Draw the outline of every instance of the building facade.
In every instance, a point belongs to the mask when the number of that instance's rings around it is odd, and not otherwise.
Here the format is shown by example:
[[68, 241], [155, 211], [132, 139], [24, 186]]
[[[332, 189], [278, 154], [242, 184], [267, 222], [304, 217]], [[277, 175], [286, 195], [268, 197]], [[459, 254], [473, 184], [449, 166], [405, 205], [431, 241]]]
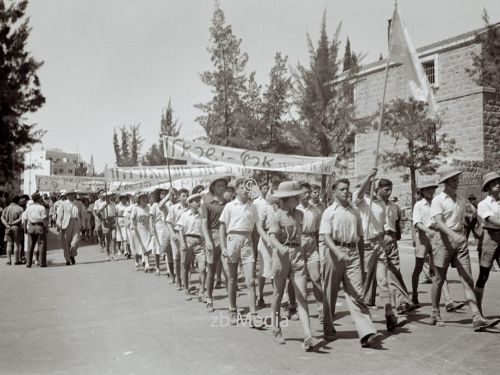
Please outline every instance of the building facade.
[[[443, 123], [440, 130], [456, 141], [457, 150], [447, 158], [450, 166], [464, 170], [461, 180], [460, 194], [467, 195], [473, 192], [479, 199], [481, 195], [480, 188], [482, 174], [492, 170], [500, 170], [500, 127], [498, 123], [500, 116], [500, 102], [494, 88], [479, 86], [467, 70], [473, 68], [473, 56], [482, 53], [482, 43], [477, 37], [479, 31], [473, 31], [421, 48], [417, 51], [436, 98]], [[359, 74], [354, 93], [357, 118], [369, 118], [379, 111], [382, 98], [386, 59], [364, 66]], [[355, 148], [354, 175], [365, 176], [374, 165], [376, 145], [376, 131], [356, 135]], [[386, 96], [386, 103], [398, 98], [408, 98], [409, 90], [403, 65], [392, 64], [389, 69]], [[383, 164], [379, 164], [379, 175], [391, 179], [394, 183], [394, 195], [399, 196], [402, 203], [408, 205], [411, 201], [410, 182], [403, 182], [402, 175], [410, 172], [389, 170]], [[390, 137], [382, 134], [379, 152], [393, 150], [398, 146], [396, 141]], [[430, 180], [430, 176], [417, 176], [417, 180], [422, 179]]]
[[28, 152], [24, 154], [24, 170], [21, 175], [20, 183], [22, 192], [30, 195], [37, 190], [36, 181], [36, 175], [64, 175], [75, 176], [80, 164], [80, 155], [77, 153], [66, 152], [59, 149], [47, 149], [49, 150], [35, 151]]

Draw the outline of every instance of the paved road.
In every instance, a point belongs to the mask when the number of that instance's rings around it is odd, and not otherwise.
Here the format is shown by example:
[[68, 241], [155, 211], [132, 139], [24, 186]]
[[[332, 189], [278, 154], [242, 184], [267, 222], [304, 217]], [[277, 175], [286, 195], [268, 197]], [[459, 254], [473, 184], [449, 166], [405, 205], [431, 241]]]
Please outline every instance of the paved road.
[[[361, 349], [342, 295], [339, 300], [337, 328], [339, 339], [324, 346], [319, 353], [305, 353], [301, 348], [302, 334], [299, 322], [292, 322], [283, 330], [287, 343], [282, 346], [274, 345], [271, 330], [260, 331], [244, 327], [224, 327], [228, 301], [219, 289], [213, 315], [206, 313], [201, 303], [194, 301], [187, 302], [168, 282], [167, 278], [135, 271], [131, 259], [107, 263], [96, 245], [81, 247], [76, 266], [66, 266], [61, 250], [52, 241], [48, 269], [0, 265], [0, 374], [234, 374], [330, 373], [347, 374], [497, 374], [500, 366], [500, 335], [496, 333], [476, 333], [472, 331], [469, 311], [442, 314], [448, 325], [441, 329], [428, 324], [430, 285], [422, 285], [420, 299], [425, 305], [409, 317], [412, 323], [388, 336], [383, 321], [383, 309], [372, 311], [377, 327], [386, 337], [383, 350]], [[486, 316], [500, 316], [500, 273], [492, 273], [487, 287], [484, 308]], [[405, 251], [402, 255], [402, 266], [408, 285], [413, 264], [413, 257]], [[454, 269], [450, 274], [452, 295], [463, 299], [463, 292]], [[321, 329], [311, 294], [310, 301], [313, 329], [321, 336]], [[264, 316], [269, 315], [269, 305], [259, 312]], [[270, 302], [270, 286], [267, 286], [266, 302]], [[244, 294], [241, 305], [246, 305]]]

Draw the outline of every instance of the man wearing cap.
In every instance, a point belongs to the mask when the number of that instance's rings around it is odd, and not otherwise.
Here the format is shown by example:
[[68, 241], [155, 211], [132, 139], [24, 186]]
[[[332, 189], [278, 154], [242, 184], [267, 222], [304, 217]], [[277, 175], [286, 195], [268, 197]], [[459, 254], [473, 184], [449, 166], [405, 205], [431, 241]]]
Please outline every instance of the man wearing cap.
[[26, 267], [30, 269], [32, 265], [34, 248], [38, 245], [41, 250], [39, 256], [41, 268], [47, 266], [46, 254], [47, 256], [46, 235], [48, 228], [48, 218], [46, 210], [42, 203], [43, 203], [42, 198], [39, 193], [35, 192], [32, 196], [33, 203], [27, 207], [25, 214], [26, 214], [26, 220], [28, 239], [28, 250]]
[[484, 288], [493, 265], [494, 260], [498, 261], [500, 254], [500, 174], [496, 172], [490, 172], [483, 176], [482, 191], [488, 193], [487, 197], [479, 203], [477, 211], [479, 221], [483, 228], [483, 236], [482, 251], [480, 261], [480, 267], [479, 276], [476, 283], [475, 293], [477, 298], [478, 307], [482, 312], [482, 301], [484, 292]]
[[191, 194], [186, 201], [189, 207], [180, 217], [177, 223], [177, 227], [179, 232], [181, 260], [183, 271], [183, 281], [185, 288], [185, 300], [191, 300], [189, 289], [189, 272], [192, 262], [196, 258], [199, 267], [200, 285], [198, 298], [200, 302], [205, 302], [206, 259], [205, 251], [203, 243], [202, 223], [202, 219], [199, 211], [201, 199], [201, 194]]
[[386, 323], [388, 331], [392, 331], [396, 328], [405, 325], [408, 320], [404, 317], [395, 315], [392, 306], [388, 278], [388, 261], [384, 243], [384, 236], [387, 213], [386, 212], [387, 207], [383, 200], [377, 197], [369, 197], [370, 190], [372, 181], [378, 170], [374, 168], [361, 184], [360, 190], [354, 192], [352, 199], [355, 207], [359, 210], [364, 234], [364, 248], [363, 257], [365, 277], [364, 284], [364, 302], [369, 304], [371, 295], [371, 290], [375, 277], [379, 291], [379, 295], [384, 304]]
[[488, 320], [481, 315], [474, 291], [474, 286], [471, 269], [469, 253], [463, 227], [465, 211], [465, 200], [456, 194], [459, 183], [459, 175], [463, 172], [456, 170], [441, 171], [439, 183], [444, 183], [444, 191], [434, 197], [431, 204], [431, 219], [438, 232], [432, 239], [433, 258], [435, 269], [435, 277], [431, 291], [433, 310], [430, 323], [439, 327], [445, 326], [440, 314], [439, 304], [441, 295], [441, 291], [449, 265], [453, 263], [457, 270], [464, 288], [464, 292], [472, 313], [474, 331], [480, 331], [498, 324], [500, 319]]
[[244, 271], [246, 285], [248, 290], [249, 304], [251, 319], [251, 325], [253, 328], [256, 315], [255, 280], [255, 257], [253, 247], [251, 234], [258, 220], [258, 214], [256, 208], [249, 200], [249, 193], [245, 188], [246, 178], [240, 177], [235, 182], [235, 186], [236, 198], [225, 205], [219, 218], [220, 224], [221, 254], [227, 258], [229, 273], [229, 282], [228, 289], [230, 309], [230, 324], [235, 325], [238, 323], [238, 319], [236, 303], [238, 271], [238, 267], [240, 260]]
[[306, 190], [300, 197], [300, 202], [297, 209], [303, 213], [303, 223], [301, 239], [301, 244], [305, 259], [307, 272], [313, 284], [313, 293], [316, 300], [318, 311], [318, 316], [321, 324], [323, 321], [323, 290], [321, 282], [320, 259], [317, 241], [322, 212], [318, 206], [313, 206], [309, 203], [311, 199], [311, 185], [305, 181], [299, 184]]
[[104, 237], [108, 261], [112, 259], [116, 259], [117, 250], [116, 249], [116, 224], [117, 210], [116, 206], [114, 202], [114, 194], [111, 192], [107, 192], [104, 196], [104, 204], [100, 204], [98, 209], [96, 211], [99, 218], [101, 222], [102, 232]]
[[66, 261], [66, 265], [75, 264], [75, 258], [77, 255], [78, 242], [79, 242], [80, 227], [79, 223], [81, 219], [81, 215], [78, 207], [75, 203], [76, 193], [73, 191], [66, 192], [67, 200], [61, 202], [58, 208], [56, 226], [60, 231], [60, 235]]
[[[430, 215], [431, 203], [435, 193], [438, 184], [431, 182], [419, 184], [417, 189], [422, 197], [419, 201], [416, 202], [413, 211], [413, 224], [416, 228], [415, 265], [412, 277], [412, 304], [419, 307], [418, 292], [419, 276], [423, 269], [426, 257], [430, 257], [431, 268], [433, 268], [431, 239], [438, 233], [433, 228]], [[445, 279], [442, 290], [444, 296], [446, 312], [456, 311], [466, 305], [462, 302], [455, 302], [451, 297], [447, 281]]]
[[339, 179], [333, 183], [334, 203], [326, 209], [321, 218], [320, 234], [324, 236], [327, 249], [325, 253], [324, 288], [324, 313], [323, 332], [327, 340], [334, 340], [336, 336], [334, 324], [336, 304], [341, 281], [344, 287], [346, 301], [363, 347], [374, 347], [381, 338], [372, 321], [367, 307], [364, 301], [363, 280], [361, 260], [361, 254], [363, 250], [363, 230], [359, 211], [349, 203], [349, 179]]
[[212, 180], [209, 186], [209, 194], [204, 195], [200, 210], [202, 219], [202, 230], [204, 235], [207, 264], [207, 278], [206, 282], [207, 290], [207, 302], [206, 306], [207, 312], [214, 312], [213, 301], [213, 293], [216, 269], [218, 263], [223, 261], [223, 268], [227, 269], [226, 259], [221, 259], [220, 235], [219, 231], [220, 225], [219, 219], [226, 202], [224, 198], [224, 194], [229, 181], [228, 177], [223, 177]]

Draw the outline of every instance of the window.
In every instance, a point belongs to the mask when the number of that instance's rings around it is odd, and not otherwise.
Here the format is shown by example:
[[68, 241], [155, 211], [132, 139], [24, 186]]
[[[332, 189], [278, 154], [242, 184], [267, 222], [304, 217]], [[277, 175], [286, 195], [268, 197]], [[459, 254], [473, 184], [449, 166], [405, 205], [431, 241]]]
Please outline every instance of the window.
[[60, 168], [59, 171], [59, 173], [64, 173], [64, 169], [62, 168]]
[[422, 64], [426, 75], [428, 80], [431, 85], [435, 83], [435, 70], [434, 61], [430, 61]]
[[438, 87], [439, 85], [438, 62], [438, 54], [433, 54], [435, 55], [427, 56], [421, 59], [422, 66], [427, 78], [429, 82], [432, 87]]
[[72, 174], [73, 172], [73, 170], [72, 169], [68, 169], [68, 174]]

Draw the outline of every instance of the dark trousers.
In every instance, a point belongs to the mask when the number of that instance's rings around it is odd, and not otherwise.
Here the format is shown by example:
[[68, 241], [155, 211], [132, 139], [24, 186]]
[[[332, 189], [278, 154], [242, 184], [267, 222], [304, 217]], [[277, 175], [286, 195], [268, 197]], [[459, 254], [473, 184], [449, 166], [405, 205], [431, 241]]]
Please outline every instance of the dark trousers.
[[41, 266], [46, 266], [47, 262], [47, 246], [46, 233], [44, 229], [43, 233], [28, 233], [28, 245], [27, 264], [26, 262], [27, 267], [31, 267], [33, 259], [34, 248], [38, 243], [42, 244], [41, 249], [39, 247], [39, 261]]

